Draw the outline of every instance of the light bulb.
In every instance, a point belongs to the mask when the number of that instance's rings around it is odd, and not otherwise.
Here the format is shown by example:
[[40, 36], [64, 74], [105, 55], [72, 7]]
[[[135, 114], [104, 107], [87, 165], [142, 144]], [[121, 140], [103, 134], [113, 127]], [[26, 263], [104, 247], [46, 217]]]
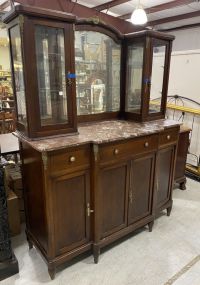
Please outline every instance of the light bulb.
[[146, 13], [142, 7], [140, 6], [136, 8], [133, 12], [131, 16], [131, 22], [136, 25], [141, 25], [147, 23], [147, 17]]

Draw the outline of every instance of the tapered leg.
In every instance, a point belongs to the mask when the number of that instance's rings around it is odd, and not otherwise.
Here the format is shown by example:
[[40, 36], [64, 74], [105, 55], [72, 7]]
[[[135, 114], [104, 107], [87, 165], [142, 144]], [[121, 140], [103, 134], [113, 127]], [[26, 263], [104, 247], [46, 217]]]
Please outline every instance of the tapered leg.
[[27, 238], [28, 246], [29, 246], [29, 250], [31, 250], [33, 248], [33, 244], [30, 240], [30, 239]]
[[94, 263], [97, 264], [99, 260], [100, 251], [100, 247], [99, 246], [94, 244], [93, 247], [93, 253], [94, 259]]
[[153, 224], [154, 226], [154, 221], [151, 221], [149, 224], [148, 222], [149, 232], [152, 232]]
[[53, 280], [55, 277], [56, 271], [55, 267], [52, 267], [52, 265], [48, 267], [48, 272], [50, 276], [51, 279]]
[[167, 208], [167, 216], [170, 216], [172, 208], [172, 206], [171, 206]]
[[179, 188], [182, 190], [186, 190], [186, 181], [182, 182], [181, 181]]

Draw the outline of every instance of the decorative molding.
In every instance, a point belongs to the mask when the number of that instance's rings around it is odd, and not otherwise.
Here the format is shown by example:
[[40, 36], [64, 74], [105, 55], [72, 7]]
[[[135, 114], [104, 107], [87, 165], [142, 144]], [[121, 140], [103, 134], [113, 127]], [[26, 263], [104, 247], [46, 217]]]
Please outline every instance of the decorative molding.
[[42, 152], [42, 158], [44, 169], [45, 170], [47, 170], [48, 161], [48, 157], [47, 152]]
[[101, 17], [95, 16], [93, 17], [88, 18], [87, 17], [86, 22], [92, 23], [96, 25], [100, 24], [100, 23], [105, 25], [106, 23], [101, 19], [99, 18]]
[[93, 150], [94, 156], [95, 161], [99, 160], [98, 159], [99, 146], [94, 144], [93, 146]]
[[19, 21], [19, 26], [22, 33], [23, 33], [24, 29], [24, 16], [23, 15], [19, 15], [18, 19]]

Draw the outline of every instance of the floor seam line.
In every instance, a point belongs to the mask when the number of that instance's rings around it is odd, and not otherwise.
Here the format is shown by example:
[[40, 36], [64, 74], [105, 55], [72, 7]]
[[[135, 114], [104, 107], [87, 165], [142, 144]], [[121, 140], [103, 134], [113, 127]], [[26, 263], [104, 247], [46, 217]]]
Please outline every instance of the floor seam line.
[[179, 271], [174, 275], [165, 283], [163, 284], [166, 285], [171, 285], [176, 281], [184, 274], [193, 267], [196, 263], [200, 261], [200, 255], [198, 255], [194, 258]]

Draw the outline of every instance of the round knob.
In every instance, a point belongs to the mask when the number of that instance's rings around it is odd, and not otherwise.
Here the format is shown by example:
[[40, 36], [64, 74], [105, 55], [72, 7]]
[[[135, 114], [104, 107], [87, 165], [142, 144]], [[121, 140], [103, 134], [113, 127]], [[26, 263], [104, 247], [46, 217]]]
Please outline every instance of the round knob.
[[75, 156], [70, 156], [70, 159], [69, 157], [70, 162], [75, 162], [76, 159]]
[[119, 154], [119, 149], [114, 149], [114, 153], [115, 155]]
[[147, 142], [145, 142], [144, 146], [147, 148], [149, 145], [149, 143]]
[[170, 140], [171, 136], [169, 135], [167, 135], [167, 140]]

